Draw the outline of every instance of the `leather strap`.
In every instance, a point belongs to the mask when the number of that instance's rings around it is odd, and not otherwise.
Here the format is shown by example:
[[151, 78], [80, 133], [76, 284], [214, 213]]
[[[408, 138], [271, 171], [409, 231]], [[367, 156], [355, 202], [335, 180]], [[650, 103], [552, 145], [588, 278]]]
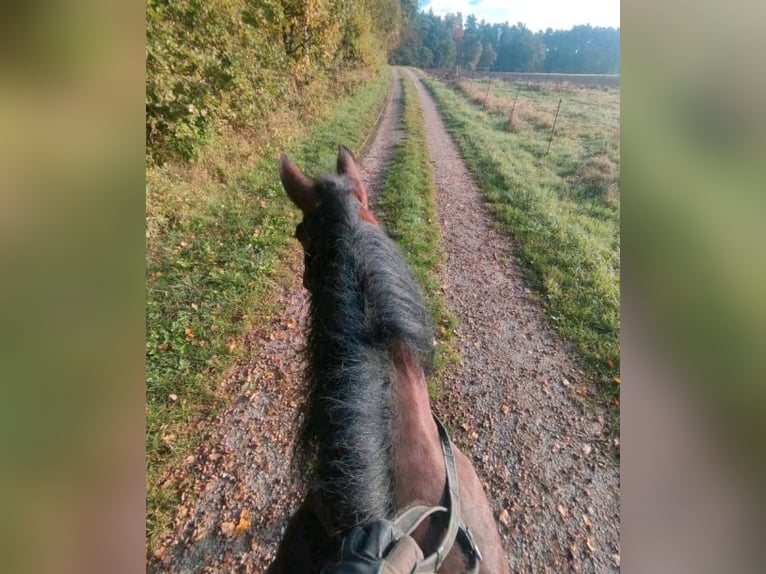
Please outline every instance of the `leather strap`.
[[409, 535], [429, 516], [437, 512], [447, 512], [449, 516], [446, 532], [435, 552], [416, 564], [412, 572], [423, 573], [430, 573], [437, 572], [456, 540], [474, 564], [468, 572], [472, 574], [478, 573], [481, 555], [468, 528], [458, 521], [461, 513], [460, 506], [459, 489], [455, 457], [451, 442], [445, 427], [437, 417], [432, 415], [437, 427], [445, 461], [447, 486], [449, 495], [448, 507], [434, 506], [436, 507], [418, 506], [408, 509], [393, 522]]

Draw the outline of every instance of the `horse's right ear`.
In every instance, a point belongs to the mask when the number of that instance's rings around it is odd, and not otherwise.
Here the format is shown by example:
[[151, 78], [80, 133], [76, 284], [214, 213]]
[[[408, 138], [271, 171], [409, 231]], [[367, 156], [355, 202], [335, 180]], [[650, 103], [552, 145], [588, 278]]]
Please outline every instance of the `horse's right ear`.
[[310, 213], [318, 207], [319, 200], [311, 180], [301, 172], [297, 165], [288, 158], [286, 154], [282, 153], [280, 157], [279, 164], [280, 178], [283, 186], [288, 196], [296, 206], [300, 208], [305, 215]]

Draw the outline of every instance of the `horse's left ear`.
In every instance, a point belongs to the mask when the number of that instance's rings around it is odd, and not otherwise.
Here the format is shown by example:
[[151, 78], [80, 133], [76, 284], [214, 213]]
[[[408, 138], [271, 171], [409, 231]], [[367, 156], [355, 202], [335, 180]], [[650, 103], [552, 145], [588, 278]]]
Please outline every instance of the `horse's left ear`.
[[354, 186], [354, 192], [357, 196], [364, 207], [368, 207], [367, 193], [362, 182], [361, 175], [352, 152], [348, 148], [343, 145], [339, 145], [337, 163], [337, 174], [344, 175], [350, 179]]

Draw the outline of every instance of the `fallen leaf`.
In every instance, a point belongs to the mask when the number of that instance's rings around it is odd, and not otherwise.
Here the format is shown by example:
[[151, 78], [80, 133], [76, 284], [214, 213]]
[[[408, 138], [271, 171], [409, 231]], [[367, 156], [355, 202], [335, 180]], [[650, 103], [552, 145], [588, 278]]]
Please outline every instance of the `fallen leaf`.
[[504, 404], [501, 408], [502, 412], [507, 415], [510, 411], [510, 410], [509, 406]]
[[592, 450], [592, 446], [589, 444], [585, 444], [582, 448], [582, 450], [583, 454], [587, 456], [588, 455], [590, 454]]
[[557, 509], [562, 518], [566, 519], [569, 515], [569, 510], [565, 507], [563, 505], [559, 504], [557, 507]]
[[613, 379], [615, 383], [619, 385], [621, 381], [620, 378], [621, 377], [616, 377]]
[[590, 519], [586, 514], [582, 514], [582, 519], [585, 525], [589, 528], [593, 527], [592, 526], [592, 523]]
[[220, 529], [222, 534], [227, 537], [232, 537], [235, 531], [235, 524], [229, 521], [221, 522]]
[[562, 383], [565, 387], [569, 387], [571, 384], [569, 380], [565, 378], [562, 379]]
[[595, 552], [595, 542], [591, 537], [587, 537], [586, 540], [586, 544], [591, 553]]
[[502, 509], [500, 513], [499, 514], [498, 519], [504, 526], [509, 527], [510, 525], [511, 520], [510, 515], [507, 509]]
[[184, 332], [186, 336], [187, 340], [192, 340], [194, 337], [194, 333], [191, 327], [186, 327], [184, 331]]
[[620, 565], [620, 555], [618, 554], [613, 554], [612, 557], [615, 563], [619, 568]]
[[237, 525], [235, 529], [235, 536], [241, 536], [244, 532], [248, 530], [250, 526], [250, 514], [248, 509], [244, 509], [241, 514]]

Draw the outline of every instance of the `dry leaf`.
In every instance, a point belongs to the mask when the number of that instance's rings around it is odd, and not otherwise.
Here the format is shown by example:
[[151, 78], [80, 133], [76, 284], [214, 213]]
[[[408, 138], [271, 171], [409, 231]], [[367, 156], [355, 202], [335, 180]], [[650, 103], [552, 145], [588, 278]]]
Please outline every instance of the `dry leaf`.
[[595, 542], [591, 537], [587, 537], [586, 540], [586, 544], [591, 553], [595, 552]]
[[229, 521], [221, 522], [220, 529], [222, 534], [227, 537], [232, 537], [235, 531], [235, 524]]
[[590, 454], [592, 450], [592, 446], [589, 444], [585, 444], [582, 448], [582, 450], [583, 454], [587, 456], [588, 455]]
[[585, 525], [589, 528], [593, 527], [592, 526], [592, 523], [590, 519], [586, 514], [582, 514], [582, 519]]
[[510, 515], [507, 509], [502, 509], [499, 514], [498, 519], [504, 526], [509, 527], [510, 525], [511, 520]]
[[562, 518], [566, 519], [569, 515], [569, 510], [562, 505], [560, 503], [557, 507], [557, 509]]
[[612, 557], [617, 567], [618, 566], [619, 568], [620, 564], [620, 555], [618, 554], [613, 554]]
[[244, 509], [241, 514], [237, 525], [235, 529], [235, 536], [241, 536], [244, 532], [248, 530], [250, 526], [250, 514], [248, 509]]
[[509, 415], [510, 410], [509, 406], [504, 404], [501, 408], [502, 412], [507, 415], [508, 413]]

